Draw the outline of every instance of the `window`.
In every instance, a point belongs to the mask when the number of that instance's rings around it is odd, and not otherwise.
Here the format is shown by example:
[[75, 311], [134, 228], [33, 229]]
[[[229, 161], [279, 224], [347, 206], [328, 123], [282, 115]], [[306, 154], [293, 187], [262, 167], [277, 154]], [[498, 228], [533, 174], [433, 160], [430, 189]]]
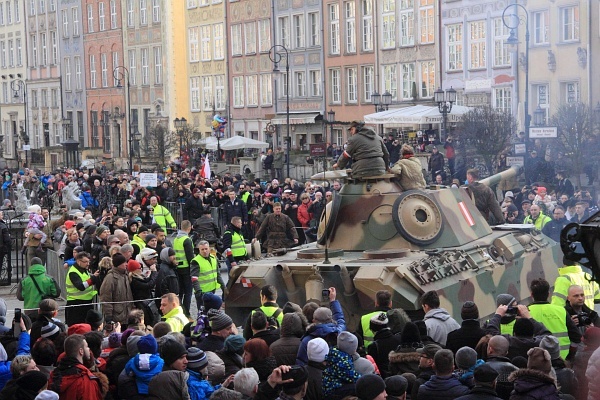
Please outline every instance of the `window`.
[[470, 69], [485, 68], [486, 66], [486, 44], [485, 21], [476, 21], [470, 23], [470, 37], [471, 41], [470, 48]]
[[190, 78], [190, 93], [191, 107], [191, 111], [195, 111], [196, 112], [200, 111], [200, 78], [198, 77], [194, 77]]
[[560, 9], [560, 15], [561, 41], [565, 42], [570, 41], [579, 41], [579, 6], [572, 6], [570, 7], [565, 7]]
[[319, 13], [308, 13], [309, 29], [309, 46], [320, 46], [320, 29]]
[[79, 26], [78, 9], [77, 7], [73, 7], [72, 9], [73, 29], [73, 36], [79, 36]]
[[31, 16], [35, 16], [36, 14], [36, 6], [37, 0], [30, 0], [30, 14]]
[[258, 32], [259, 52], [268, 52], [271, 47], [271, 36], [270, 19], [258, 20]]
[[388, 91], [392, 94], [392, 99], [397, 99], [397, 72], [396, 65], [384, 65], [383, 68], [383, 86], [384, 84], [383, 92]]
[[109, 115], [109, 111], [103, 110], [101, 116], [102, 114], [102, 121], [101, 121], [103, 133], [102, 135], [103, 141], [103, 150], [106, 154], [111, 152], [111, 139], [110, 134]]
[[565, 100], [567, 104], [575, 103], [579, 101], [579, 83], [577, 82], [567, 82], [562, 85], [564, 85], [565, 93]]
[[244, 24], [245, 51], [245, 54], [256, 54], [256, 27], [255, 22], [249, 22]]
[[42, 108], [47, 108], [48, 106], [48, 93], [47, 89], [42, 89], [41, 92], [41, 104]]
[[433, 96], [435, 89], [435, 65], [434, 61], [428, 61], [424, 62], [421, 62], [421, 98], [428, 98]]
[[345, 30], [345, 37], [346, 53], [352, 53], [356, 52], [356, 36], [355, 13], [355, 5], [354, 1], [349, 1], [344, 3]]
[[102, 87], [108, 87], [108, 74], [107, 57], [106, 53], [102, 53], [101, 56], [101, 81]]
[[50, 32], [51, 40], [52, 51], [51, 56], [51, 61], [50, 59], [51, 64], [56, 64], [58, 59], [58, 48], [57, 37], [57, 33], [56, 31], [52, 31]]
[[231, 37], [232, 55], [241, 55], [242, 53], [242, 41], [241, 24], [231, 25]]
[[[7, 1], [6, 4], [6, 16], [7, 24], [12, 24], [12, 16], [11, 5], [10, 1]], [[16, 14], [18, 16], [19, 16], [19, 12], [17, 9]], [[19, 22], [18, 20], [17, 22]]]
[[549, 85], [537, 85], [534, 90], [537, 100], [537, 104], [545, 113], [545, 120], [549, 119], [549, 111], [550, 107], [549, 102]]
[[12, 67], [14, 66], [14, 47], [13, 40], [8, 40], [8, 65]]
[[190, 62], [195, 62], [199, 61], [200, 57], [199, 42], [199, 27], [193, 27], [188, 29], [189, 37], [189, 52]]
[[292, 95], [291, 90], [289, 93], [288, 90], [288, 78], [286, 73], [281, 73], [280, 80], [281, 89], [280, 94], [281, 92], [280, 97], [287, 96], [288, 92], [290, 95], [291, 96]]
[[87, 6], [88, 24], [88, 33], [93, 33], [94, 31], [94, 25], [93, 27], [94, 21], [93, 11], [93, 7], [91, 4]]
[[187, 0], [187, 7], [188, 9], [197, 7], [197, 0]]
[[96, 80], [96, 70], [95, 59], [95, 55], [90, 55], [90, 86], [91, 88], [95, 88], [97, 87]]
[[127, 0], [127, 21], [128, 27], [133, 27], [135, 22], [134, 15], [134, 5], [133, 0]]
[[146, 48], [142, 48], [141, 51], [141, 69], [142, 77], [141, 84], [144, 85], [149, 85], [149, 70], [148, 49]]
[[139, 0], [140, 11], [139, 15], [140, 19], [140, 25], [147, 25], [147, 0]]
[[3, 41], [1, 41], [0, 44], [0, 55], [2, 68], [6, 68], [7, 66], [7, 54], [6, 43]]
[[501, 18], [497, 18], [493, 20], [494, 28], [494, 66], [509, 66], [511, 63], [511, 57], [510, 52], [508, 47], [505, 43], [509, 35], [510, 31], [504, 24]]
[[215, 79], [215, 108], [218, 110], [225, 110], [225, 75], [216, 75], [214, 79]]
[[162, 84], [162, 51], [161, 47], [154, 47], [154, 77], [155, 85], [159, 85]]
[[0, 3], [0, 26], [4, 25], [5, 24], [4, 13], [4, 4], [2, 3]]
[[47, 65], [48, 61], [47, 37], [47, 33], [40, 33], [41, 54], [41, 65]]
[[543, 45], [549, 43], [549, 10], [543, 10], [545, 11], [534, 12], [532, 18], [533, 16], [533, 41], [534, 45]]
[[372, 0], [361, 0], [362, 29], [361, 42], [363, 51], [373, 51], [373, 9]]
[[416, 97], [416, 93], [413, 94], [413, 86], [415, 86], [415, 64], [411, 63], [401, 64], [402, 76], [402, 98], [405, 100]]
[[23, 65], [22, 50], [21, 38], [17, 38], [16, 40], [15, 38], [16, 50], [16, 64], [17, 66], [21, 66]]
[[434, 0], [420, 0], [419, 7], [419, 17], [421, 40], [419, 41], [423, 44], [430, 43], [434, 43]]
[[39, 8], [39, 13], [41, 14], [45, 14], [46, 12], [45, 0], [39, 0], [40, 7]]
[[4, 103], [9, 103], [10, 101], [8, 89], [8, 82], [3, 82], [2, 85], [3, 97]]
[[36, 67], [38, 64], [38, 48], [37, 37], [34, 33], [32, 36], [31, 34], [31, 41], [32, 55], [31, 66]]
[[310, 96], [315, 97], [319, 97], [322, 95], [321, 90], [322, 83], [321, 76], [321, 71], [319, 70], [313, 70], [309, 72], [310, 80], [309, 84], [310, 86]]
[[287, 16], [283, 16], [285, 17], [280, 17], [278, 18], [280, 37], [280, 44], [289, 49], [290, 47], [289, 17]]
[[[67, 10], [62, 10], [61, 13], [62, 23], [63, 29], [63, 33], [62, 37], [64, 38], [68, 38], [69, 36], [69, 25], [68, 14]], [[0, 10], [4, 8], [0, 7]]]
[[371, 95], [374, 90], [374, 66], [362, 66], [363, 89], [363, 96], [364, 94], [363, 100], [366, 102], [371, 102]]
[[396, 0], [383, 0], [382, 19], [383, 17], [383, 26], [382, 30], [383, 34], [383, 48], [395, 48], [395, 34], [396, 30], [395, 23], [396, 16], [395, 11]]
[[135, 50], [129, 50], [128, 53], [129, 64], [129, 68], [130, 76], [129, 75], [131, 85], [136, 85], [136, 78], [137, 72], [136, 67], [136, 55]]
[[[50, 11], [56, 11], [56, 0], [50, 0]], [[15, 2], [16, 4], [18, 0], [15, 0]]]
[[161, 18], [160, 17], [160, 0], [153, 0], [153, 23], [159, 23]]
[[494, 88], [495, 105], [496, 109], [505, 113], [512, 113], [512, 101], [511, 97], [512, 89], [509, 87], [502, 88]]
[[350, 103], [356, 103], [358, 99], [357, 88], [357, 72], [356, 68], [346, 68], [346, 83], [347, 101]]
[[[116, 71], [115, 70], [119, 65], [119, 53], [115, 51], [115, 52], [112, 53], [112, 71]], [[118, 86], [119, 82], [119, 80], [117, 78], [118, 75], [113, 73], [113, 86], [116, 87]]]
[[239, 108], [243, 107], [244, 105], [244, 89], [243, 85], [244, 79], [242, 76], [237, 76], [233, 78], [233, 93], [234, 107]]
[[305, 23], [303, 14], [293, 15], [293, 25], [294, 33], [293, 31], [294, 39], [294, 48], [301, 48], [305, 47]]
[[111, 29], [117, 29], [117, 15], [116, 0], [111, 0], [110, 3], [110, 15]]
[[458, 70], [462, 70], [463, 66], [462, 55], [463, 47], [462, 43], [463, 37], [462, 31], [463, 25], [461, 24], [455, 24], [451, 25], [448, 25], [447, 30], [448, 68], [451, 71]]
[[410, 46], [414, 45], [414, 5], [413, 0], [401, 0], [400, 21], [400, 46]]
[[211, 29], [210, 25], [200, 26], [200, 37], [202, 42], [201, 51], [201, 61], [211, 61]]
[[329, 5], [329, 22], [330, 30], [329, 28], [330, 42], [330, 46], [329, 50], [330, 54], [340, 54], [339, 31], [339, 4], [335, 3]]
[[[20, 17], [20, 9], [19, 0], [14, 0], [15, 19], [15, 23], [19, 23], [21, 22]], [[10, 6], [11, 5], [7, 4], [7, 12], [8, 14], [10, 10]]]
[[306, 97], [306, 73], [303, 71], [298, 71], [294, 73], [294, 77], [296, 89], [296, 96], [301, 97]]
[[98, 3], [99, 21], [99, 29], [100, 31], [104, 31], [105, 29], [105, 11], [104, 2], [100, 2]]
[[341, 98], [340, 75], [340, 69], [330, 69], [330, 79], [331, 101], [333, 103], [341, 103]]
[[90, 111], [91, 129], [92, 143], [92, 147], [98, 147], [99, 145], [98, 128], [98, 112], [96, 111]]
[[225, 47], [223, 36], [223, 23], [218, 23], [213, 26], [213, 35], [214, 51], [213, 55], [215, 60], [220, 60], [224, 59], [224, 45]]
[[247, 107], [253, 107], [258, 106], [258, 84], [256, 75], [250, 75], [246, 77], [247, 95]]
[[260, 89], [261, 105], [268, 106], [272, 105], [272, 78], [271, 74], [264, 74], [260, 76], [260, 85], [261, 85]]
[[75, 74], [76, 90], [80, 91], [80, 89], [81, 91], [83, 86], [82, 83], [82, 74], [81, 63], [81, 59], [79, 56], [75, 56], [74, 59], [75, 70]]
[[32, 106], [33, 108], [37, 108], [39, 107], [38, 100], [38, 91], [36, 90], [31, 90]]

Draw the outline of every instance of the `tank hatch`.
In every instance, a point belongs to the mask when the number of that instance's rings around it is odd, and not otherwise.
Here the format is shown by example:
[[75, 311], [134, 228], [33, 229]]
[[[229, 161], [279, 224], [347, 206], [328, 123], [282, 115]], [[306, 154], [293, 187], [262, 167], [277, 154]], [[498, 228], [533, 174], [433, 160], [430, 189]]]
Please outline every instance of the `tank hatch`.
[[375, 260], [384, 259], [395, 259], [407, 257], [410, 253], [410, 249], [403, 248], [405, 249], [388, 249], [370, 250], [366, 250], [362, 253], [363, 255], [363, 259]]
[[[305, 249], [298, 251], [297, 256], [298, 259], [325, 259], [325, 249], [312, 249]], [[328, 257], [340, 257], [344, 255], [344, 251], [340, 249], [328, 249]]]

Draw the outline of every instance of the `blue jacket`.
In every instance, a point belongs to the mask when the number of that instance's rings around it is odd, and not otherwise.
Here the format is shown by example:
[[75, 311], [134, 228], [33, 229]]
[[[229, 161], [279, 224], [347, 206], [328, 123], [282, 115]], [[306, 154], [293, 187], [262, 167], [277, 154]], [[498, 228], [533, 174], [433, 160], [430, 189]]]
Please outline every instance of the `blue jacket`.
[[319, 337], [324, 339], [331, 334], [335, 334], [336, 336], [341, 332], [346, 330], [346, 326], [343, 312], [340, 304], [336, 299], [330, 303], [333, 320], [336, 322], [315, 324], [311, 325], [307, 328], [307, 333], [302, 338], [300, 346], [298, 350], [296, 361], [296, 365], [305, 365], [308, 363], [307, 348], [308, 343], [311, 339]]
[[[10, 370], [11, 361], [6, 360], [7, 357], [5, 349], [0, 345], [1, 349], [0, 351], [0, 355], [3, 355], [4, 360], [0, 360], [0, 391], [4, 388], [6, 384], [12, 377]], [[19, 336], [18, 340], [18, 344], [17, 355], [26, 355], [30, 353], [30, 335], [24, 331]]]
[[[130, 376], [135, 376], [136, 386], [137, 384], [138, 394], [148, 394], [148, 384], [152, 378], [162, 371], [164, 364], [164, 360], [157, 354], [138, 354], [128, 361], [125, 367], [125, 373]], [[149, 365], [149, 368], [141, 369], [141, 365]], [[140, 363], [140, 358], [143, 361]]]
[[189, 376], [187, 381], [189, 394], [192, 400], [204, 400], [209, 399], [211, 395], [215, 390], [211, 384], [201, 376], [201, 374], [193, 370], [187, 369]]
[[417, 400], [427, 400], [431, 399], [442, 400], [452, 400], [469, 393], [470, 389], [464, 385], [454, 376], [444, 377], [440, 377], [434, 374], [430, 379], [430, 380], [421, 385], [418, 391]]
[[80, 198], [82, 203], [81, 205], [84, 209], [89, 206], [92, 207], [98, 207], [99, 205], [98, 201], [92, 196], [91, 192], [83, 192], [80, 194]]

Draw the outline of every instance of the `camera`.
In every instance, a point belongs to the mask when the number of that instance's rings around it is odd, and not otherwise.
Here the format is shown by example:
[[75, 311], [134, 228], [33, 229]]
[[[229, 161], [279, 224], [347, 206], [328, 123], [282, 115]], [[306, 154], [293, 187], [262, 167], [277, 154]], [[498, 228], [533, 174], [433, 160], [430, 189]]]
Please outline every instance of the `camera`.
[[579, 321], [577, 326], [581, 327], [584, 326], [591, 325], [593, 321], [592, 320], [587, 312], [581, 312], [577, 314], [578, 320]]
[[282, 374], [282, 380], [285, 381], [291, 379], [295, 381], [301, 380], [304, 376], [305, 375], [304, 368], [303, 366], [295, 365], [291, 366], [289, 371], [285, 373]]
[[322, 300], [325, 301], [329, 301], [330, 290], [328, 289], [323, 289], [322, 292]]
[[516, 306], [512, 306], [507, 308], [506, 314], [518, 315], [518, 307]]
[[107, 332], [113, 332], [115, 327], [115, 322], [111, 320], [106, 320], [104, 324], [104, 330]]
[[22, 318], [22, 312], [21, 308], [15, 308], [15, 316], [13, 324], [13, 336], [18, 338], [21, 332], [21, 327], [20, 323]]

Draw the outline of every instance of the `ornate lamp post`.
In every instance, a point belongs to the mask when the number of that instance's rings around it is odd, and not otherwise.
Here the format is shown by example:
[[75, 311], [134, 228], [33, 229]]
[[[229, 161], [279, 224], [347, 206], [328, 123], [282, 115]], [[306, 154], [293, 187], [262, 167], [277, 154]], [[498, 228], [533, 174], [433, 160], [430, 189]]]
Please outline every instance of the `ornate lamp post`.
[[279, 64], [284, 56], [285, 57], [286, 85], [286, 121], [287, 125], [286, 146], [286, 160], [287, 176], [290, 177], [290, 148], [291, 144], [290, 131], [290, 90], [289, 81], [290, 77], [289, 70], [289, 51], [285, 46], [277, 44], [272, 46], [269, 52], [269, 59], [274, 63], [273, 72], [276, 73], [280, 73]]
[[133, 155], [134, 151], [133, 146], [133, 135], [131, 121], [131, 115], [130, 92], [130, 75], [129, 71], [126, 67], [122, 66], [118, 66], [114, 68], [113, 73], [115, 80], [117, 80], [117, 87], [119, 88], [123, 87], [121, 83], [122, 79], [126, 79], [126, 94], [127, 112], [127, 116], [126, 120], [127, 126], [129, 149], [129, 176], [133, 175]]
[[446, 138], [447, 120], [447, 115], [451, 112], [453, 104], [456, 102], [457, 95], [455, 90], [452, 87], [446, 91], [444, 91], [440, 88], [434, 92], [434, 102], [437, 103], [439, 112], [442, 114], [442, 138]]
[[179, 136], [179, 156], [180, 162], [183, 162], [182, 158], [183, 140], [183, 130], [187, 124], [187, 120], [183, 117], [180, 119], [175, 117], [174, 124]]
[[27, 116], [27, 90], [26, 83], [21, 79], [16, 78], [11, 81], [11, 88], [13, 91], [13, 98], [20, 99], [20, 93], [22, 92], [23, 97], [24, 111], [24, 124], [21, 128], [20, 136], [23, 142], [23, 149], [25, 153], [26, 158], [25, 167], [28, 167], [28, 152], [30, 147], [29, 142], [29, 138], [27, 128], [28, 121]]
[[[372, 102], [375, 107], [375, 112], [380, 112], [389, 110], [389, 106], [392, 102], [392, 95], [387, 89], [383, 95], [380, 94], [376, 91], [371, 94], [371, 98]], [[383, 124], [380, 127], [380, 136], [383, 137], [384, 133]]]

